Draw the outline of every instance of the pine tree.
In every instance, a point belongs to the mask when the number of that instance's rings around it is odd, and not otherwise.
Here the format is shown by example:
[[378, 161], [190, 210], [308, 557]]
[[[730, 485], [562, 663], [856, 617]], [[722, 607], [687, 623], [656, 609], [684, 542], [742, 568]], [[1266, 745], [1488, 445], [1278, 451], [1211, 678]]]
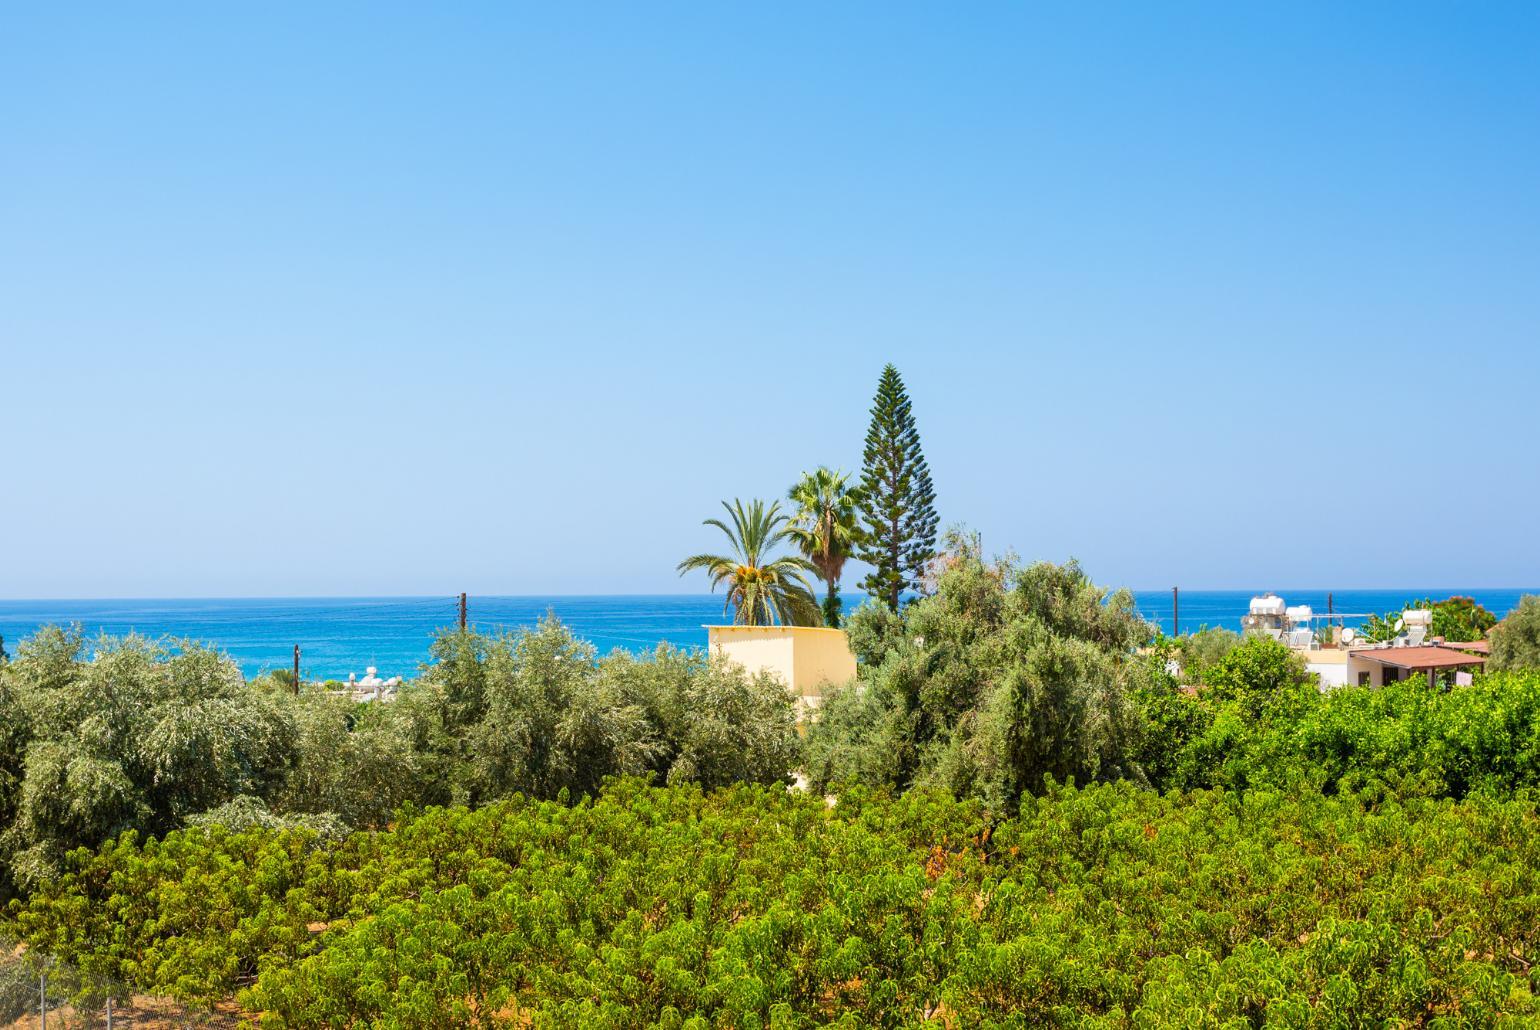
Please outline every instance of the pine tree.
[[873, 405], [863, 456], [861, 516], [867, 530], [856, 556], [875, 569], [861, 584], [869, 593], [897, 611], [903, 590], [918, 587], [928, 564], [935, 555], [938, 518], [934, 507], [935, 493], [914, 420], [911, 404], [898, 370], [891, 363], [884, 368]]

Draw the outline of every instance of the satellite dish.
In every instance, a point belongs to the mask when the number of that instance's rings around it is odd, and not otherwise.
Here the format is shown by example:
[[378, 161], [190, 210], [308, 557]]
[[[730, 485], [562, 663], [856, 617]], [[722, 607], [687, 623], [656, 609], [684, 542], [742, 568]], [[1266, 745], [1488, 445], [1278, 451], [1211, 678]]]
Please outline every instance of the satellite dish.
[[1404, 618], [1398, 618], [1394, 625], [1394, 629], [1397, 633], [1403, 630], [1405, 623]]
[[1346, 627], [1341, 632], [1341, 638], [1343, 643], [1350, 644], [1356, 639], [1356, 631], [1350, 627]]

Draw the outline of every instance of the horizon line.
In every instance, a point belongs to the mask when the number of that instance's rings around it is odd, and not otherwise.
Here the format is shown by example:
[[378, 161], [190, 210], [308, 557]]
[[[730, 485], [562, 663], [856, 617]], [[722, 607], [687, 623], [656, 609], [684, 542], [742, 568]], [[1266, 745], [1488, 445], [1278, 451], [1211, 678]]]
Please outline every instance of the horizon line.
[[[0, 604], [47, 602], [207, 601], [436, 601], [457, 602], [460, 594], [212, 594], [208, 595], [172, 594], [76, 596], [0, 597]], [[1520, 592], [1532, 590], [1540, 593], [1540, 586], [1491, 585], [1441, 586], [1335, 586], [1329, 587], [1294, 585], [1259, 589], [1247, 587], [1102, 587], [1109, 593], [1123, 588], [1135, 593], [1170, 592], [1173, 588], [1183, 592], [1252, 594], [1257, 597], [1264, 593], [1362, 591], [1457, 592], [1461, 590]], [[557, 598], [708, 598], [725, 596], [716, 592], [604, 592], [488, 593], [466, 592], [469, 599], [537, 600]], [[840, 591], [840, 597], [871, 596], [863, 593]]]

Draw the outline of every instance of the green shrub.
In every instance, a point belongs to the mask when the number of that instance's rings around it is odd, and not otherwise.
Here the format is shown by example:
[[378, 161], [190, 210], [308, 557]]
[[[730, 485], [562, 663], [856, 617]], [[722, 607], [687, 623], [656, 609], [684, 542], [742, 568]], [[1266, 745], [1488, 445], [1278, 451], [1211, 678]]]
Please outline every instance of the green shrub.
[[710, 1026], [1518, 1026], [1540, 1018], [1530, 964], [1540, 941], [1540, 824], [1533, 798], [1380, 801], [1272, 789], [1161, 795], [1126, 784], [1049, 787], [1006, 820], [942, 794], [846, 791], [835, 806], [776, 787], [742, 785], [713, 792], [619, 780], [581, 806], [511, 799], [478, 810], [432, 809], [328, 848], [304, 831], [189, 831], [71, 856], [69, 873], [19, 912], [19, 923], [35, 946], [146, 991], [206, 1002], [236, 991], [263, 1027]]
[[777, 679], [666, 646], [644, 659], [620, 652], [603, 659], [553, 619], [527, 632], [496, 636], [450, 632], [433, 643], [434, 664], [388, 703], [359, 703], [310, 686], [296, 694], [272, 674], [247, 683], [227, 656], [190, 642], [105, 637], [88, 642], [78, 630], [45, 629], [21, 644], [16, 660], [0, 664], [0, 898], [33, 889], [59, 873], [65, 854], [79, 845], [96, 846], [130, 829], [160, 835], [179, 827], [223, 822], [240, 828], [308, 824], [329, 833], [383, 826], [402, 804], [480, 803], [521, 792], [548, 799], [596, 792], [606, 776], [632, 773], [715, 786], [738, 781], [786, 782], [799, 761], [793, 702]]
[[1009, 810], [1024, 791], [1041, 790], [1045, 778], [1144, 780], [1137, 758], [1144, 721], [1131, 693], [1144, 681], [1145, 665], [1133, 652], [1152, 637], [1152, 627], [1138, 616], [1128, 592], [1109, 593], [1093, 585], [1077, 565], [985, 563], [969, 538], [955, 534], [934, 594], [910, 603], [899, 615], [880, 607], [862, 607], [848, 622], [861, 666], [860, 683], [832, 694], [807, 734], [808, 775], [816, 790], [844, 780], [896, 787], [937, 787]]
[[1496, 671], [1540, 670], [1540, 595], [1524, 595], [1515, 609], [1490, 632], [1491, 650], [1489, 668]]

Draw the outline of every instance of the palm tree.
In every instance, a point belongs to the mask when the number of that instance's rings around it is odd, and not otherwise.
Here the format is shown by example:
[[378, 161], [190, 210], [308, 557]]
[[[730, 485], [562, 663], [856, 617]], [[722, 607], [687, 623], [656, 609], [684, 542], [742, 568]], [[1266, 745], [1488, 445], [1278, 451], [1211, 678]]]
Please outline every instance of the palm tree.
[[686, 559], [677, 566], [680, 575], [702, 569], [711, 576], [713, 592], [719, 584], [727, 583], [727, 595], [724, 610], [733, 609], [735, 625], [818, 625], [821, 621], [818, 605], [803, 573], [818, 571], [808, 559], [793, 555], [771, 558], [770, 553], [789, 536], [788, 517], [780, 512], [779, 502], [766, 507], [763, 501], [753, 500], [747, 506], [736, 498], [732, 504], [721, 502], [731, 518], [731, 525], [718, 518], [706, 519], [703, 524], [717, 527], [730, 539], [732, 555], [699, 554]]
[[826, 625], [837, 628], [841, 621], [841, 605], [838, 588], [844, 565], [862, 536], [858, 511], [863, 494], [859, 486], [848, 484], [850, 474], [821, 467], [812, 473], [807, 473], [789, 490], [788, 498], [799, 507], [787, 531], [827, 584], [827, 595], [822, 606]]

